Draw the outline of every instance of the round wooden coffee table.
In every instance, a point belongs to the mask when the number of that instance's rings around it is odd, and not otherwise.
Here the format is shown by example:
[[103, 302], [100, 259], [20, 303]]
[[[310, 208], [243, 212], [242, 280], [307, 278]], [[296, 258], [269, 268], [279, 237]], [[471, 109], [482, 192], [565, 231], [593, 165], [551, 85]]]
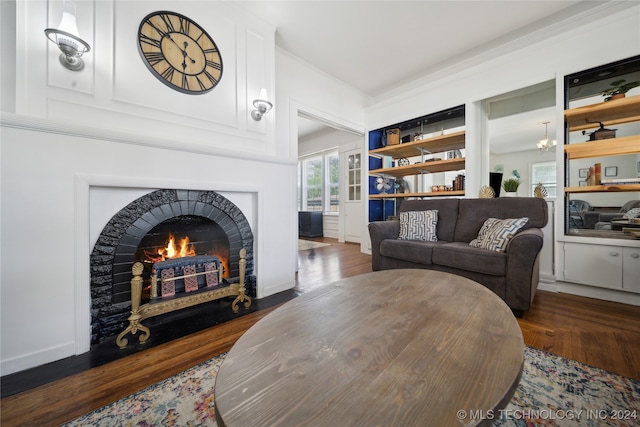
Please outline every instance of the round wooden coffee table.
[[285, 304], [255, 324], [237, 341], [226, 357], [217, 375], [214, 392], [218, 426], [369, 426], [478, 425], [492, 422], [481, 417], [503, 408], [510, 400], [519, 382], [524, 359], [524, 345], [521, 331], [510, 309], [498, 296], [477, 283], [459, 276], [435, 271], [407, 269], [374, 272], [342, 280], [305, 294]]

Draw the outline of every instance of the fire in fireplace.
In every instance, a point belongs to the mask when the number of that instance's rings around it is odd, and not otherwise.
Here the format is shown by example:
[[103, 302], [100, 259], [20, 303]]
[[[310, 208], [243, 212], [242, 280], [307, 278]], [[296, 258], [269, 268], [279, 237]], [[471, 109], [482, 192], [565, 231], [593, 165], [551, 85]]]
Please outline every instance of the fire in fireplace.
[[253, 273], [253, 236], [249, 223], [240, 209], [222, 195], [212, 191], [184, 190], [156, 190], [134, 201], [119, 211], [107, 224], [100, 235], [90, 256], [91, 282], [92, 346], [116, 335], [123, 329], [131, 310], [131, 291], [132, 267], [135, 262], [142, 262], [145, 266], [145, 287], [148, 291], [143, 293], [143, 300], [149, 300], [151, 269], [155, 262], [183, 256], [214, 256], [220, 259], [223, 266], [222, 278], [231, 282], [237, 281], [239, 274], [239, 255], [241, 248], [246, 250], [246, 269], [245, 284], [248, 296], [255, 296], [255, 277]]
[[196, 256], [195, 250], [188, 236], [179, 239], [179, 245], [175, 245], [177, 240], [173, 234], [169, 232], [169, 240], [165, 246], [158, 249], [153, 253], [143, 249], [144, 257], [143, 261], [158, 262], [176, 258]]

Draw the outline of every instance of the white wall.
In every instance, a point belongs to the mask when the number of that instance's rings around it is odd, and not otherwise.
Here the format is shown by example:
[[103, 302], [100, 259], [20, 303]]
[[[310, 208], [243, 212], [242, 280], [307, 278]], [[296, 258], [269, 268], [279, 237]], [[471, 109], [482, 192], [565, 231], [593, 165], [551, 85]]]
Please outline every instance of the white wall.
[[[364, 108], [370, 104], [370, 99], [360, 92], [329, 76], [282, 50], [276, 48], [276, 66], [277, 104], [288, 110], [280, 113], [276, 131], [276, 138], [290, 141], [288, 156], [296, 162], [301, 150], [305, 153], [321, 150], [329, 146], [335, 146], [335, 143], [326, 140], [317, 142], [317, 147], [313, 144], [304, 144], [301, 149], [298, 143], [298, 116], [300, 112], [349, 131], [364, 134]], [[338, 224], [338, 237], [341, 225], [333, 221], [326, 221], [327, 232], [333, 237]], [[293, 215], [297, 215], [297, 210], [295, 206], [297, 181], [293, 180], [290, 194], [294, 201]], [[297, 267], [297, 253], [288, 260], [295, 270]], [[291, 231], [297, 234], [297, 219], [290, 223]], [[361, 144], [362, 152], [364, 159], [366, 144]]]
[[[2, 104], [0, 152], [1, 180], [1, 247], [0, 305], [1, 371], [4, 375], [86, 351], [88, 343], [88, 263], [97, 216], [91, 216], [92, 199], [116, 189], [125, 193], [162, 188], [192, 188], [219, 191], [226, 195], [237, 196], [250, 219], [255, 239], [256, 272], [259, 298], [294, 287], [297, 249], [296, 179], [297, 139], [289, 131], [290, 117], [298, 117], [294, 99], [302, 99], [310, 110], [338, 112], [353, 126], [363, 128], [363, 96], [316, 71], [287, 58], [276, 65], [273, 28], [254, 19], [233, 3], [192, 1], [170, 2], [106, 1], [77, 3], [86, 19], [79, 20], [80, 30], [92, 46], [83, 71], [75, 74], [60, 67], [55, 47], [44, 37], [43, 28], [57, 25], [60, 2], [33, 1], [15, 2], [15, 10], [2, 4]], [[206, 29], [221, 49], [225, 68], [221, 82], [210, 94], [193, 96], [175, 92], [162, 84], [143, 66], [134, 42], [139, 21], [149, 12], [163, 9], [174, 10], [192, 18]], [[250, 104], [261, 87], [266, 87], [275, 101], [274, 109], [258, 123], [249, 118]], [[283, 85], [283, 92], [275, 91], [276, 67]], [[16, 61], [5, 60], [11, 53], [15, 51]]]

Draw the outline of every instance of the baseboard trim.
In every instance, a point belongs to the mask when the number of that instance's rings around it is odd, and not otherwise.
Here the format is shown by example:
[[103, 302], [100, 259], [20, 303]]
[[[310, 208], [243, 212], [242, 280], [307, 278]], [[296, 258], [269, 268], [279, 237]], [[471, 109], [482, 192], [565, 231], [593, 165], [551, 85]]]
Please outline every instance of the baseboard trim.
[[35, 367], [39, 366], [71, 356], [75, 355], [75, 353], [77, 346], [75, 342], [71, 342], [60, 346], [52, 347], [48, 349], [11, 358], [0, 361], [0, 375], [3, 376], [18, 372]]
[[556, 292], [571, 294], [586, 297], [630, 305], [640, 306], [640, 294], [612, 289], [595, 287], [595, 286], [584, 285], [559, 281], [556, 284]]

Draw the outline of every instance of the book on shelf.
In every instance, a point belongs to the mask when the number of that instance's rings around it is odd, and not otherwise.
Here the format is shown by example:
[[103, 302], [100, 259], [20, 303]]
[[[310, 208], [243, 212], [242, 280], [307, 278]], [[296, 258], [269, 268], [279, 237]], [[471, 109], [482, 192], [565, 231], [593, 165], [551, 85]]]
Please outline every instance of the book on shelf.
[[610, 185], [631, 184], [640, 184], [640, 177], [636, 177], [638, 178], [622, 178], [602, 179], [601, 181], [602, 185]]

